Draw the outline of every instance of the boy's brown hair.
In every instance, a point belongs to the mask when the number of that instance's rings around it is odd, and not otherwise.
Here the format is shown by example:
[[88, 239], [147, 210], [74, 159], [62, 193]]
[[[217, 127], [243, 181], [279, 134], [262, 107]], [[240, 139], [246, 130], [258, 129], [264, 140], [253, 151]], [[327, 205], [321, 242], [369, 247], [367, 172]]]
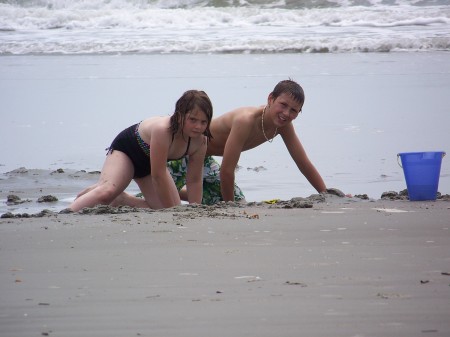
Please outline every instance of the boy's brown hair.
[[288, 80], [284, 80], [279, 82], [275, 87], [271, 94], [273, 98], [274, 99], [275, 99], [279, 96], [284, 93], [289, 93], [294, 99], [294, 100], [303, 105], [305, 100], [305, 95], [302, 87], [296, 82], [290, 79]]

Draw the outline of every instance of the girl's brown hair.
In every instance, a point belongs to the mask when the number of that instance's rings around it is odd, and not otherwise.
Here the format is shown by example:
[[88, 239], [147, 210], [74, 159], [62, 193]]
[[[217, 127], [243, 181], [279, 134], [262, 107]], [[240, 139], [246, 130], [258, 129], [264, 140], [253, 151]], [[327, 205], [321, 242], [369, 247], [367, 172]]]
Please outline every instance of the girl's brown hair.
[[207, 128], [203, 134], [207, 137], [209, 142], [212, 137], [210, 130], [210, 125], [213, 115], [213, 107], [211, 102], [208, 96], [204, 91], [196, 90], [188, 90], [180, 97], [176, 103], [175, 107], [175, 111], [170, 120], [170, 129], [173, 134], [177, 133], [181, 128], [182, 130], [184, 124], [185, 118], [190, 111], [197, 107], [199, 109], [205, 113], [208, 121]]

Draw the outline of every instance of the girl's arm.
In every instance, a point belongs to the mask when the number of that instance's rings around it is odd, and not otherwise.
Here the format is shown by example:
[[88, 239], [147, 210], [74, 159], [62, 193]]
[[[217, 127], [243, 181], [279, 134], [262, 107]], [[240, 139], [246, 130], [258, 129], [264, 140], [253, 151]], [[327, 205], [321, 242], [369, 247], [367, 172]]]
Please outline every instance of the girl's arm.
[[186, 178], [187, 197], [189, 204], [194, 203], [201, 204], [202, 200], [203, 190], [203, 173], [204, 161], [207, 148], [207, 141], [206, 137], [202, 137], [202, 143], [199, 149], [193, 153], [189, 155], [188, 162]]
[[326, 192], [326, 186], [320, 174], [312, 163], [309, 159], [298, 137], [292, 124], [290, 124], [283, 128], [283, 129], [280, 133], [287, 148], [291, 156], [299, 169], [311, 184], [319, 193]]
[[156, 197], [159, 198], [163, 208], [167, 208], [182, 204], [173, 180], [170, 175], [167, 168], [168, 151], [171, 143], [171, 136], [165, 124], [162, 125], [154, 126], [152, 133], [150, 144], [150, 154], [151, 176]]

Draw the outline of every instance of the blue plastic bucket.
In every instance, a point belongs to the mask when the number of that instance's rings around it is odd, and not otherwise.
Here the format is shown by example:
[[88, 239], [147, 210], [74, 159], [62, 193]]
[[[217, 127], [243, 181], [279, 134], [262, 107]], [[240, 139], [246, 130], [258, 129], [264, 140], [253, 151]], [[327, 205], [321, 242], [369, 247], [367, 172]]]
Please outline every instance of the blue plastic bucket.
[[441, 165], [443, 156], [447, 153], [441, 151], [436, 152], [414, 152], [400, 153], [396, 156], [401, 158], [401, 166], [403, 169], [408, 192], [409, 200], [413, 201], [428, 200], [436, 200], [438, 188]]

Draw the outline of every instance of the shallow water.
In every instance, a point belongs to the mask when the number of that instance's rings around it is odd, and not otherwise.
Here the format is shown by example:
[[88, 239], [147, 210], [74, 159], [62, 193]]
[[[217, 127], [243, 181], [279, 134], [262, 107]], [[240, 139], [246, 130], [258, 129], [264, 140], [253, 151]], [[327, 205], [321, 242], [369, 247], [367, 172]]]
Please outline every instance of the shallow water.
[[[405, 189], [402, 170], [396, 161], [398, 152], [449, 150], [450, 100], [450, 65], [447, 52], [421, 53], [351, 54], [172, 55], [95, 55], [73, 56], [0, 56], [0, 132], [2, 139], [0, 150], [0, 173], [22, 167], [54, 170], [58, 168], [93, 171], [101, 169], [107, 147], [115, 135], [124, 128], [149, 116], [171, 114], [176, 100], [185, 90], [193, 88], [205, 90], [211, 98], [217, 115], [239, 106], [264, 104], [270, 91], [278, 81], [290, 77], [298, 81], [305, 88], [306, 98], [303, 114], [294, 122], [301, 141], [329, 187], [335, 187], [352, 194], [366, 193], [373, 198], [379, 198], [384, 191]], [[315, 192], [295, 166], [281, 140], [277, 137], [274, 142], [242, 154], [237, 179], [249, 201], [304, 196]], [[450, 194], [450, 166], [446, 156], [443, 160], [439, 191]], [[261, 165], [264, 169], [255, 171]]]

